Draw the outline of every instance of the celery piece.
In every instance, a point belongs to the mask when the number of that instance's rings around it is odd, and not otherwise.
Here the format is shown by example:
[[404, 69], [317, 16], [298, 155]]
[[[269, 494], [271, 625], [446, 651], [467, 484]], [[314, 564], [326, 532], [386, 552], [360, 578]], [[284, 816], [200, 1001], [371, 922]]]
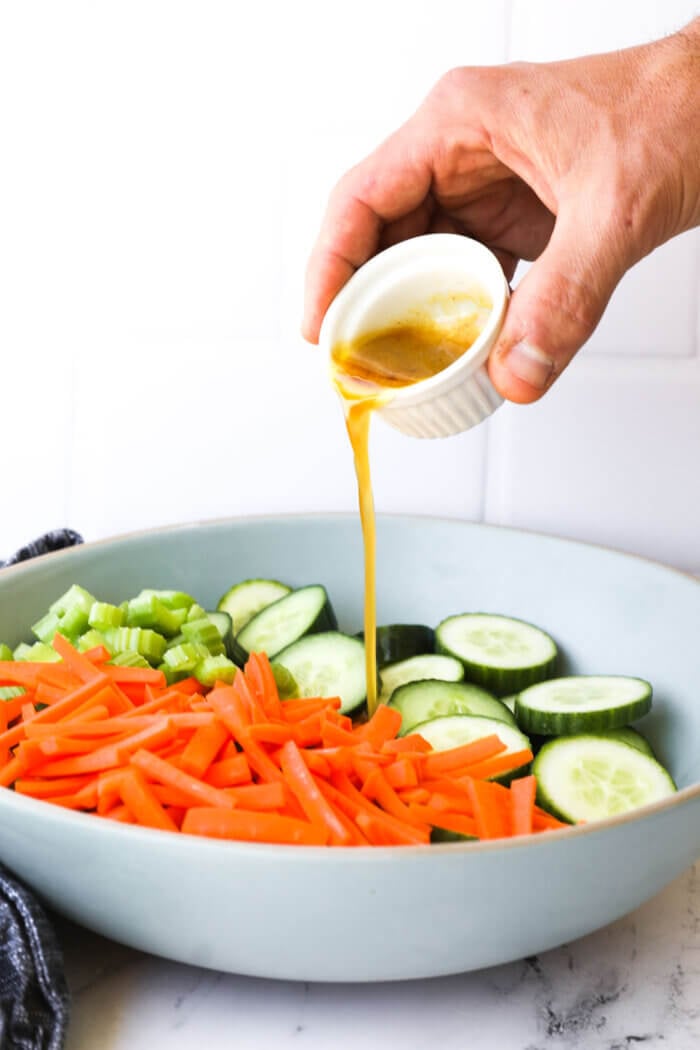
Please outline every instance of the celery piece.
[[191, 672], [204, 659], [211, 655], [207, 647], [196, 643], [185, 643], [166, 650], [162, 663], [174, 671]]
[[109, 663], [116, 666], [129, 667], [149, 668], [151, 666], [146, 658], [139, 653], [133, 650], [126, 650], [115, 654]]
[[170, 610], [153, 594], [146, 594], [142, 594], [129, 601], [126, 621], [128, 626], [148, 628], [154, 630], [168, 638], [178, 634], [187, 614], [186, 609]]
[[9, 646], [4, 643], [0, 643], [0, 661], [11, 661], [13, 658], [13, 654], [12, 650]]
[[51, 643], [56, 633], [61, 631], [61, 617], [56, 612], [48, 612], [43, 616], [31, 628], [32, 633], [41, 641], [47, 644]]
[[57, 662], [61, 660], [60, 655], [49, 645], [43, 642], [38, 641], [31, 645], [22, 642], [14, 651], [14, 659], [19, 661], [34, 662]]
[[123, 626], [125, 615], [124, 610], [119, 607], [112, 604], [97, 601], [92, 606], [89, 614], [88, 621], [89, 626], [95, 628], [99, 631], [103, 631], [110, 628]]
[[24, 694], [26, 690], [22, 687], [16, 686], [5, 686], [0, 688], [0, 702], [12, 699]]
[[60, 620], [60, 632], [71, 638], [76, 637], [87, 629], [90, 611], [96, 600], [88, 591], [76, 584], [75, 584], [49, 607], [49, 612], [58, 616]]
[[194, 675], [201, 684], [209, 687], [220, 681], [231, 684], [238, 670], [239, 670], [233, 662], [223, 655], [211, 655], [201, 661], [194, 669]]
[[201, 606], [195, 602], [188, 611], [187, 620], [189, 622], [204, 618], [206, 615], [206, 610]]
[[81, 635], [77, 641], [77, 647], [80, 652], [85, 652], [91, 649], [99, 646], [103, 646], [109, 649], [104, 634], [98, 630], [92, 629]]
[[116, 653], [131, 650], [139, 653], [151, 663], [156, 664], [160, 662], [165, 651], [166, 641], [162, 635], [146, 628], [138, 628], [121, 627], [110, 629], [104, 632], [108, 648]]
[[170, 610], [179, 610], [183, 609], [188, 610], [196, 603], [193, 597], [183, 592], [171, 590], [165, 590], [143, 589], [137, 597], [148, 596], [155, 596], [164, 606]]
[[225, 647], [220, 632], [214, 623], [205, 616], [201, 618], [183, 624], [182, 631], [188, 641], [206, 646], [212, 656], [216, 656], [225, 653]]
[[167, 640], [166, 650], [173, 648], [186, 642], [185, 634], [180, 633], [179, 634]]

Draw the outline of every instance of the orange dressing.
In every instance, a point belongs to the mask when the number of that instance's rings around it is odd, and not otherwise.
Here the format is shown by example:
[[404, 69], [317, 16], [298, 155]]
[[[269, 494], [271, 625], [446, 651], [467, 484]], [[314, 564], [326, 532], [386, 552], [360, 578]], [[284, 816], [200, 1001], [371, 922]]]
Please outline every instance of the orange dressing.
[[448, 325], [438, 323], [428, 316], [416, 316], [407, 321], [364, 334], [355, 340], [336, 344], [331, 352], [334, 383], [343, 401], [347, 429], [354, 457], [364, 549], [364, 627], [368, 713], [371, 717], [377, 705], [377, 682], [376, 645], [372, 643], [376, 636], [376, 530], [369, 456], [369, 432], [372, 413], [391, 399], [391, 390], [408, 386], [436, 375], [455, 361], [474, 343], [483, 328], [490, 304], [482, 302], [474, 312]]

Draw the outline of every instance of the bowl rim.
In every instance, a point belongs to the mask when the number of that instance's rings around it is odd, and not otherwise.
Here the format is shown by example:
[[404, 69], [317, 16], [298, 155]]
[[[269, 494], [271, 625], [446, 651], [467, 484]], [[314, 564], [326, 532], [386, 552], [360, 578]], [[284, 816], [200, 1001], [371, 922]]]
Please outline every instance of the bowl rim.
[[[331, 849], [327, 847], [242, 842], [179, 834], [106, 820], [96, 820], [94, 814], [68, 810], [6, 789], [0, 790], [0, 812], [6, 807], [35, 814], [65, 827], [95, 828], [95, 834], [126, 835], [127, 841], [145, 837], [145, 841], [160, 842], [178, 850], [197, 849], [251, 853], [280, 853], [285, 858], [326, 858], [329, 863], [349, 856], [366, 860], [369, 855], [378, 857], [456, 855], [480, 855], [505, 850], [537, 848], [548, 843], [566, 842], [593, 834], [600, 834], [681, 808], [700, 798], [699, 781], [663, 799], [624, 813], [587, 824], [579, 824], [541, 834], [499, 839], [411, 846], [360, 846], [344, 849]], [[0, 568], [0, 587], [5, 579], [36, 573], [49, 560], [70, 560], [81, 557], [82, 552], [172, 533], [193, 531], [204, 528], [291, 522], [357, 521], [355, 512], [321, 512], [235, 515], [155, 526], [107, 536], [68, 548], [49, 552], [23, 562]], [[690, 573], [648, 557], [604, 545], [507, 525], [468, 521], [447, 516], [392, 513], [379, 513], [376, 520], [398, 520], [417, 523], [431, 522], [488, 532], [505, 532], [581, 549], [596, 550], [673, 575], [699, 588], [700, 579]]]

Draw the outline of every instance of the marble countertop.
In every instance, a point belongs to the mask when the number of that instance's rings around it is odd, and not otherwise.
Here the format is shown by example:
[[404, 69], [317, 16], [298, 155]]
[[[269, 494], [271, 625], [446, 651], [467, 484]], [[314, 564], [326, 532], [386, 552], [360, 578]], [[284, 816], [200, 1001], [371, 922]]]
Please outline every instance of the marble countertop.
[[700, 1045], [700, 863], [641, 908], [599, 932], [555, 950], [514, 963], [463, 975], [415, 982], [366, 985], [335, 985], [269, 981], [213, 972], [162, 960], [125, 948], [57, 918], [56, 926], [65, 954], [74, 1011], [65, 1050], [275, 1050], [296, 1047], [341, 1050], [375, 1050], [400, 1043], [401, 1050], [625, 1050], [693, 1050]]

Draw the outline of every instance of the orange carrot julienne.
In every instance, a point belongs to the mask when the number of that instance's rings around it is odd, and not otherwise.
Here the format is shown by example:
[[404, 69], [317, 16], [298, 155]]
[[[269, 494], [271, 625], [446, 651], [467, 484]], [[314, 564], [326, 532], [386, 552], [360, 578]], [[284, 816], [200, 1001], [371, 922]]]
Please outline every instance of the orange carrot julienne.
[[93, 663], [83, 654], [81, 654], [62, 634], [56, 633], [52, 642], [53, 649], [60, 655], [66, 667], [82, 681], [87, 683], [97, 678], [104, 677], [103, 671], [95, 667]]
[[433, 807], [414, 803], [409, 806], [416, 818], [434, 827], [464, 835], [473, 838], [479, 838], [477, 821], [473, 818], [465, 815], [442, 811]]
[[473, 779], [468, 782], [468, 789], [471, 796], [478, 834], [481, 839], [489, 839], [505, 837], [509, 834], [509, 814], [503, 803], [503, 799], [500, 792], [504, 790], [499, 785], [486, 781], [480, 781]]
[[332, 806], [319, 790], [295, 743], [290, 740], [282, 746], [281, 762], [285, 780], [311, 822], [328, 830], [331, 843], [345, 844], [349, 841], [348, 833], [343, 824], [338, 818]]
[[201, 808], [193, 807], [188, 810], [184, 817], [181, 829], [182, 833], [195, 835], [252, 842], [312, 845], [324, 846], [328, 840], [328, 833], [326, 829], [301, 820], [269, 813]]
[[181, 770], [177, 769], [173, 764], [158, 757], [145, 750], [139, 750], [131, 757], [131, 763], [138, 768], [150, 779], [156, 782], [176, 787], [193, 799], [193, 804], [213, 807], [234, 808], [236, 802], [222, 790], [214, 787]]
[[529, 764], [533, 758], [532, 752], [528, 748], [515, 752], [506, 752], [491, 757], [479, 762], [472, 763], [461, 768], [454, 774], [458, 776], [465, 775], [475, 779], [485, 780]]
[[251, 770], [245, 755], [241, 753], [234, 756], [222, 759], [210, 765], [203, 778], [205, 782], [217, 787], [223, 788], [252, 782]]
[[125, 772], [120, 783], [120, 792], [122, 800], [140, 825], [164, 830], [177, 831], [177, 826], [156, 797], [139, 769], [131, 768]]
[[366, 741], [370, 743], [373, 748], [380, 749], [385, 742], [396, 738], [401, 726], [402, 716], [398, 709], [391, 708], [384, 704], [379, 704], [367, 723], [355, 730], [356, 734]]
[[498, 736], [494, 734], [448, 750], [438, 751], [433, 751], [425, 755], [423, 762], [424, 777], [438, 777], [453, 770], [462, 768], [472, 763], [482, 761], [506, 750], [506, 745], [501, 742]]
[[[214, 721], [198, 726], [185, 747], [181, 757], [180, 764], [181, 768], [192, 775], [203, 779], [205, 774], [227, 741], [231, 737], [228, 730], [220, 721]], [[174, 723], [179, 716], [173, 716], [171, 720]]]
[[536, 789], [536, 778], [531, 775], [513, 781], [510, 786], [512, 831], [512, 835], [532, 834]]

